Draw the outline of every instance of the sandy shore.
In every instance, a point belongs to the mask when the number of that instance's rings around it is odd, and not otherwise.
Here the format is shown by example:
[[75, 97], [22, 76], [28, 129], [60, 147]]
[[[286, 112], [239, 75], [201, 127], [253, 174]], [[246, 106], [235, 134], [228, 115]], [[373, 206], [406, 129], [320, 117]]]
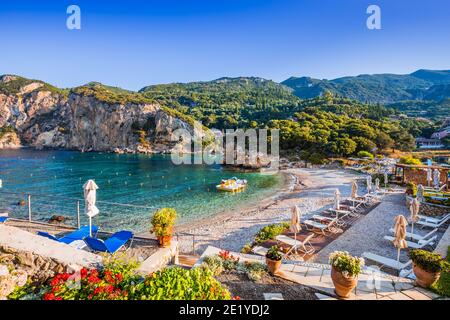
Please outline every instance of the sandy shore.
[[201, 253], [209, 244], [214, 246], [233, 251], [240, 251], [245, 244], [251, 242], [258, 231], [263, 227], [269, 224], [289, 220], [292, 206], [297, 205], [304, 216], [316, 213], [331, 205], [333, 201], [334, 191], [338, 188], [344, 198], [350, 195], [351, 181], [359, 176], [353, 172], [340, 169], [289, 169], [282, 172], [290, 177], [288, 185], [278, 194], [260, 202], [255, 206], [224, 215], [212, 217], [202, 220], [190, 225], [178, 227], [176, 231], [179, 235], [179, 239], [181, 251], [187, 253], [192, 252], [195, 247], [195, 253]]

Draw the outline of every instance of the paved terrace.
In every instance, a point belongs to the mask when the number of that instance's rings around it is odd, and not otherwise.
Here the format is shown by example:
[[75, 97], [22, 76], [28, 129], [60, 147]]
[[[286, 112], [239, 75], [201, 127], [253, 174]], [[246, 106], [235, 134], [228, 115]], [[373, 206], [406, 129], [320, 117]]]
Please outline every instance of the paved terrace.
[[[382, 272], [375, 274], [366, 268], [359, 276], [358, 286], [353, 292], [349, 300], [435, 300], [443, 298], [427, 290], [415, 286], [413, 281], [409, 279], [393, 276]], [[330, 265], [317, 263], [285, 261], [276, 276], [317, 290], [316, 297], [320, 300], [334, 300], [337, 298], [334, 292], [334, 286], [331, 277], [331, 272]], [[232, 255], [239, 258], [241, 262], [250, 261], [264, 263], [265, 258], [260, 256], [237, 253], [231, 252]], [[199, 267], [205, 257], [220, 253], [220, 248], [209, 246], [205, 251], [197, 262], [193, 267]], [[281, 292], [276, 294], [284, 294]]]
[[[397, 259], [397, 250], [390, 241], [383, 239], [384, 236], [390, 234], [389, 229], [394, 227], [394, 219], [397, 215], [402, 214], [408, 219], [411, 214], [406, 206], [404, 194], [392, 193], [384, 196], [380, 204], [368, 214], [359, 220], [343, 234], [319, 252], [312, 260], [319, 263], [328, 263], [328, 257], [330, 253], [337, 250], [350, 252], [352, 255], [361, 256], [363, 252], [370, 252], [390, 258]], [[405, 263], [408, 259], [407, 254], [408, 250], [406, 249], [401, 252], [401, 261]], [[427, 229], [422, 229], [414, 227], [414, 233], [425, 234], [431, 230]], [[442, 236], [445, 228], [437, 233], [438, 241]], [[369, 264], [374, 264], [370, 261], [365, 261]], [[409, 225], [408, 231], [411, 229]]]

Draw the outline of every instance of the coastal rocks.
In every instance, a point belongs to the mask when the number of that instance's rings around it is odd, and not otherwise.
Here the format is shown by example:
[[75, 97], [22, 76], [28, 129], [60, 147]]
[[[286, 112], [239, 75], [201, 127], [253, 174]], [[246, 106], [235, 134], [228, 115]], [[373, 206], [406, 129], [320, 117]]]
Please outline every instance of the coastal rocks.
[[53, 259], [47, 257], [43, 257], [32, 252], [21, 251], [1, 244], [0, 249], [0, 260], [2, 264], [7, 266], [10, 268], [22, 273], [26, 273], [30, 280], [41, 283], [44, 282], [55, 275], [59, 273], [73, 270], [70, 266], [61, 263]]
[[19, 148], [21, 147], [21, 143], [19, 138], [17, 134], [14, 132], [10, 132], [12, 133], [7, 133], [2, 136], [0, 136], [0, 149], [14, 149]]
[[49, 223], [54, 224], [59, 224], [64, 222], [68, 220], [68, 218], [64, 216], [60, 215], [54, 215], [49, 219]]
[[[179, 141], [172, 136], [177, 129], [183, 129], [202, 138], [204, 133], [187, 122], [179, 118], [170, 109], [164, 109], [156, 103], [137, 103], [131, 102], [117, 103], [101, 101], [94, 96], [77, 92], [64, 93], [49, 89], [41, 82], [28, 82], [15, 93], [7, 94], [0, 93], [0, 128], [12, 128], [15, 133], [9, 133], [0, 138], [0, 149], [4, 148], [17, 147], [21, 145], [32, 146], [38, 149], [52, 148], [85, 151], [96, 151], [122, 153], [170, 153]], [[0, 81], [6, 82], [15, 81], [18, 77], [6, 75], [2, 77]], [[191, 150], [182, 150], [188, 152]]]

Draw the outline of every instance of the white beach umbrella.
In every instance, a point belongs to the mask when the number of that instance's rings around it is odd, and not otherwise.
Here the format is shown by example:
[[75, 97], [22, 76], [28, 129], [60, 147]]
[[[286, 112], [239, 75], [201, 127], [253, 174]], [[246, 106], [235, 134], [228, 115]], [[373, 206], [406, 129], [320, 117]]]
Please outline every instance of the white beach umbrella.
[[417, 193], [416, 197], [419, 202], [423, 202], [424, 200], [424, 188], [422, 184], [419, 184], [417, 189]]
[[379, 178], [376, 178], [375, 181], [375, 190], [378, 191], [380, 190], [379, 184], [380, 186], [380, 182]]
[[398, 250], [397, 260], [400, 265], [400, 253], [401, 249], [407, 248], [407, 243], [405, 239], [406, 237], [406, 227], [408, 223], [407, 222], [406, 218], [402, 215], [398, 215], [395, 219], [394, 234], [394, 238], [393, 243], [394, 245]]
[[431, 186], [432, 176], [432, 170], [433, 169], [429, 168], [427, 170], [427, 185], [430, 186]]
[[414, 231], [414, 226], [415, 222], [417, 222], [419, 218], [418, 213], [419, 215], [420, 205], [420, 204], [417, 198], [414, 198], [411, 203], [410, 206], [410, 211], [411, 215], [410, 218], [412, 226], [411, 228], [411, 232], [413, 235]]
[[334, 195], [334, 209], [336, 210], [340, 210], [340, 206], [341, 194], [339, 190], [340, 189], [336, 189]]
[[440, 185], [440, 171], [437, 169], [435, 169], [433, 173], [433, 184], [436, 189], [439, 189]]
[[367, 188], [367, 192], [370, 193], [372, 189], [372, 179], [371, 175], [368, 175], [366, 179]]
[[387, 172], [384, 172], [384, 184], [385, 188], [387, 188], [388, 180], [388, 176]]
[[92, 236], [92, 217], [96, 216], [99, 212], [99, 210], [96, 206], [96, 190], [99, 188], [93, 180], [88, 180], [83, 186], [84, 191], [85, 207], [85, 212], [86, 214], [89, 218], [89, 224], [90, 236]]
[[358, 186], [356, 181], [353, 181], [352, 183], [351, 194], [351, 198], [353, 199], [357, 199], [358, 195], [357, 196], [358, 190]]
[[300, 211], [297, 206], [293, 206], [292, 208], [290, 225], [290, 229], [293, 233], [294, 231], [294, 238], [296, 243], [296, 234], [300, 232], [302, 230], [301, 227], [300, 223], [301, 219], [300, 215]]

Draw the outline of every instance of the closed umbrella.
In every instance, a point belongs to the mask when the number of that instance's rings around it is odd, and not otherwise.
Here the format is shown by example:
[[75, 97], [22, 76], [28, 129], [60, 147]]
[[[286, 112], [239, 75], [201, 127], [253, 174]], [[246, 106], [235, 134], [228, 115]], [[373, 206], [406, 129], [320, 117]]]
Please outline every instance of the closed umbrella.
[[[291, 219], [290, 224], [290, 228], [291, 232], [294, 232], [294, 236], [295, 242], [296, 244], [296, 234], [300, 232], [301, 231], [300, 218], [300, 212], [297, 206], [293, 206], [295, 207], [292, 207]], [[297, 249], [295, 246], [295, 253]]]
[[375, 190], [378, 191], [380, 190], [379, 184], [380, 186], [380, 182], [379, 178], [376, 178], [375, 181]]
[[388, 180], [388, 176], [387, 172], [384, 172], [384, 182], [385, 190], [387, 188]]
[[356, 199], [357, 199], [358, 195], [357, 196], [358, 190], [358, 186], [356, 181], [353, 181], [352, 183], [351, 194], [351, 198]]
[[432, 178], [432, 170], [433, 169], [429, 168], [427, 170], [427, 184], [429, 188], [431, 186]]
[[400, 266], [400, 250], [406, 248], [407, 248], [407, 243], [405, 239], [406, 237], [406, 227], [408, 223], [407, 222], [406, 218], [402, 215], [398, 215], [395, 219], [394, 234], [394, 238], [393, 243], [394, 245], [398, 250], [397, 260]]
[[369, 174], [366, 179], [367, 188], [367, 192], [370, 193], [371, 193], [372, 187], [372, 178]]
[[417, 190], [417, 199], [419, 202], [423, 202], [424, 200], [424, 188], [422, 184], [419, 184]]
[[440, 185], [440, 171], [437, 169], [435, 169], [433, 173], [433, 184], [436, 189], [439, 189]]
[[334, 209], [336, 210], [340, 210], [340, 196], [341, 194], [339, 190], [337, 189], [336, 188], [334, 195]]
[[410, 218], [412, 226], [411, 228], [411, 232], [413, 235], [414, 231], [414, 223], [418, 221], [419, 217], [418, 215], [419, 215], [420, 204], [416, 197], [411, 201], [410, 210], [411, 215]]
[[86, 214], [89, 218], [89, 224], [90, 236], [92, 236], [92, 217], [96, 216], [99, 212], [99, 210], [96, 206], [96, 190], [99, 188], [93, 180], [88, 180], [83, 186], [84, 191], [85, 207], [85, 212]]

